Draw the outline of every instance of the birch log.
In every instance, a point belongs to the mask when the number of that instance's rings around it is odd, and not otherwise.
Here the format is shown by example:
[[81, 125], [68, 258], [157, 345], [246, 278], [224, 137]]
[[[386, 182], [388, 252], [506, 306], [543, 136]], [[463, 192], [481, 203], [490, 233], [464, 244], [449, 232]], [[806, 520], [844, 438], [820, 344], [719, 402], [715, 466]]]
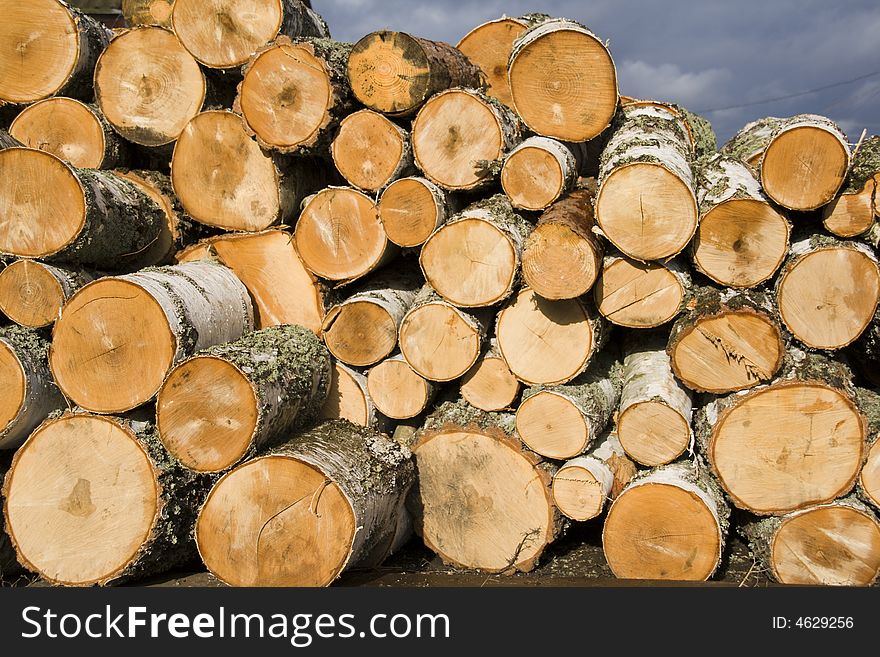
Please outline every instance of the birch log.
[[171, 27], [171, 16], [174, 0], [122, 0], [122, 13], [128, 26], [154, 26]]
[[544, 137], [535, 136], [527, 139], [513, 149], [505, 158], [501, 171], [501, 184], [514, 207], [532, 211], [544, 210], [568, 192], [574, 189], [581, 166], [586, 156], [583, 144], [568, 144]]
[[327, 399], [321, 410], [321, 419], [343, 419], [358, 425], [384, 431], [387, 427], [387, 421], [379, 412], [369, 393], [367, 377], [361, 372], [336, 361], [334, 366]]
[[94, 279], [92, 273], [79, 269], [50, 265], [32, 260], [19, 260], [11, 264], [0, 273], [0, 310], [13, 321], [22, 326], [33, 328], [40, 328], [52, 325], [60, 315], [62, 307], [76, 291]]
[[430, 181], [420, 177], [406, 177], [393, 182], [383, 191], [378, 203], [378, 212], [388, 238], [392, 243], [402, 247], [419, 247], [456, 212], [458, 205], [454, 199], [441, 188]]
[[65, 306], [55, 326], [49, 360], [55, 380], [67, 397], [82, 408], [99, 413], [114, 413], [130, 410], [150, 400], [157, 392], [172, 366], [203, 348], [236, 340], [253, 329], [253, 309], [247, 289], [227, 267], [211, 262], [194, 262], [176, 266], [144, 270], [135, 274], [100, 279], [82, 288]]
[[436, 385], [422, 377], [412, 369], [401, 354], [397, 353], [370, 369], [367, 376], [367, 384], [369, 395], [379, 412], [393, 420], [407, 420], [416, 417], [426, 410], [437, 391]]
[[880, 216], [880, 200], [878, 200], [878, 185], [880, 185], [880, 136], [873, 136], [861, 142], [853, 156], [851, 168], [845, 184], [839, 196], [822, 209], [824, 227], [835, 236], [849, 238], [862, 235], [869, 231]]
[[343, 119], [331, 146], [331, 154], [337, 169], [351, 185], [366, 192], [375, 193], [382, 190], [395, 180], [415, 172], [410, 136], [407, 131], [386, 117], [370, 110], [360, 110]]
[[503, 358], [497, 344], [497, 340], [493, 337], [478, 361], [463, 377], [460, 388], [462, 398], [471, 405], [483, 411], [497, 411], [510, 410], [515, 407], [520, 394], [521, 384], [510, 370]]

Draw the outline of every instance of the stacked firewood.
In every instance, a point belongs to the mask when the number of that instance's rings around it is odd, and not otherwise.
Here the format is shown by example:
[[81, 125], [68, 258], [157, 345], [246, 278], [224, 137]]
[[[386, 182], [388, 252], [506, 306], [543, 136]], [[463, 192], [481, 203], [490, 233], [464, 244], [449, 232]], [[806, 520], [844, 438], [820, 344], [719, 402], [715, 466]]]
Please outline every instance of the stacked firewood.
[[0, 533], [0, 577], [21, 566], [58, 585], [93, 585], [135, 580], [200, 558], [219, 579], [233, 585], [329, 585], [348, 567], [378, 565], [415, 533], [449, 565], [489, 572], [528, 571], [571, 522], [603, 522], [603, 546], [610, 569], [622, 578], [705, 580], [715, 575], [733, 531], [746, 537], [756, 558], [779, 583], [872, 584], [880, 570], [880, 396], [880, 346], [877, 185], [880, 180], [880, 137], [851, 142], [830, 119], [814, 115], [764, 119], [747, 125], [720, 150], [709, 122], [675, 104], [621, 97], [608, 45], [580, 23], [541, 15], [499, 19], [476, 27], [455, 47], [397, 31], [372, 32], [353, 45], [334, 41], [320, 16], [300, 0], [234, 0], [126, 2], [130, 27], [113, 33], [60, 0], [0, 1], [0, 310], [10, 325], [0, 329], [0, 456], [6, 534]]

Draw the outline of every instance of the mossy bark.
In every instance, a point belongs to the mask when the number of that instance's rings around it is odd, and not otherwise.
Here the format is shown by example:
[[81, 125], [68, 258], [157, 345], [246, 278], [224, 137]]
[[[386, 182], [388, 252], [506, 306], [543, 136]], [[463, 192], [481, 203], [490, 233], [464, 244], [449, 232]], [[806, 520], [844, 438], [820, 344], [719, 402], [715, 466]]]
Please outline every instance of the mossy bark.
[[[858, 147], [858, 150], [853, 157], [848, 177], [841, 193], [846, 194], [856, 193], [864, 189], [867, 182], [880, 172], [880, 136], [872, 136], [864, 140]], [[876, 202], [874, 206], [877, 215], [877, 207]]]
[[732, 158], [756, 167], [766, 148], [769, 144], [774, 133], [785, 119], [774, 117], [767, 117], [748, 123], [727, 142], [721, 147], [721, 153]]

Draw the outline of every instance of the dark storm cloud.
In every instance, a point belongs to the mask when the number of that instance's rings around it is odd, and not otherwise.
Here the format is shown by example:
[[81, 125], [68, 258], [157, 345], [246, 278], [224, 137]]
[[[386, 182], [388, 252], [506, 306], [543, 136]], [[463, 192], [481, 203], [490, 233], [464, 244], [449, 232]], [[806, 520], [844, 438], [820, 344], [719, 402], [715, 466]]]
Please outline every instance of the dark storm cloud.
[[[616, 1], [520, 0], [465, 2], [449, 0], [314, 0], [313, 5], [328, 21], [335, 38], [353, 41], [368, 32], [383, 28], [403, 30], [434, 39], [456, 43], [471, 27], [504, 14], [518, 15], [536, 10], [585, 22], [601, 38], [610, 41], [610, 49], [618, 67], [621, 92], [633, 96], [675, 101], [695, 110], [719, 109], [802, 92], [880, 71], [880, 4], [875, 0], [710, 0]], [[871, 133], [880, 133], [880, 74], [856, 82], [779, 102], [708, 113], [722, 141], [748, 121], [767, 115], [785, 116], [802, 112], [824, 113], [839, 122], [853, 141], [865, 127]]]

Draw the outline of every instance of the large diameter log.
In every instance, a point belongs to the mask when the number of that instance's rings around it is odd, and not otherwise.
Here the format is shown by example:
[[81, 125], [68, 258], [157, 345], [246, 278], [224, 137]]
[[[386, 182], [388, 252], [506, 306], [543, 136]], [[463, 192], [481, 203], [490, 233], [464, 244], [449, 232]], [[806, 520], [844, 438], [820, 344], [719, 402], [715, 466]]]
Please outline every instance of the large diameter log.
[[707, 286], [694, 288], [690, 311], [673, 325], [667, 347], [673, 370], [677, 378], [691, 390], [719, 394], [750, 388], [773, 379], [782, 364], [785, 349], [781, 327], [776, 317], [776, 310], [769, 295], [757, 290], [722, 290]]
[[615, 121], [615, 129], [602, 154], [598, 190], [595, 207], [596, 219], [604, 235], [625, 254], [642, 261], [665, 259], [680, 253], [690, 241], [698, 226], [699, 212], [691, 163], [692, 158], [691, 143], [684, 122], [672, 109], [659, 105], [629, 105], [623, 107]]
[[496, 336], [499, 348], [512, 373], [522, 382], [531, 385], [550, 385], [567, 383], [584, 371], [595, 353], [601, 348], [608, 336], [607, 326], [589, 302], [581, 299], [551, 301], [541, 298], [531, 289], [526, 287], [499, 313], [496, 325]]
[[127, 25], [134, 27], [141, 26], [158, 26], [171, 28], [171, 17], [174, 0], [122, 0], [122, 12]]
[[862, 465], [866, 434], [865, 420], [850, 393], [850, 372], [833, 361], [795, 350], [789, 354], [781, 377], [773, 384], [719, 398], [703, 406], [695, 420], [696, 436], [720, 483], [735, 506], [760, 515], [782, 514], [813, 504], [826, 503], [846, 494], [852, 489]]
[[156, 411], [159, 436], [168, 451], [185, 466], [200, 472], [221, 472], [254, 455], [257, 451], [285, 439], [314, 421], [326, 401], [332, 376], [332, 364], [330, 355], [317, 337], [306, 328], [297, 326], [280, 326], [249, 333], [237, 341], [208, 348], [176, 366], [169, 374], [158, 393]]
[[279, 37], [273, 44], [256, 52], [243, 68], [243, 77], [233, 108], [243, 116], [246, 128], [264, 148], [284, 153], [303, 153], [326, 149], [333, 132], [341, 120], [352, 111], [353, 103], [345, 69], [351, 45], [324, 39], [293, 41], [286, 37]]
[[0, 213], [5, 219], [0, 228], [0, 251], [22, 257], [35, 257], [108, 269], [122, 269], [136, 262], [158, 237], [164, 222], [163, 210], [153, 200], [132, 183], [111, 172], [74, 168], [51, 154], [32, 149], [12, 148], [0, 151]]
[[789, 244], [790, 227], [786, 217], [774, 207], [761, 189], [751, 170], [744, 163], [729, 157], [718, 155], [700, 164], [698, 197], [701, 211], [700, 223], [690, 249], [691, 258], [698, 271], [721, 285], [740, 288], [754, 287], [770, 279], [785, 260]]
[[397, 179], [414, 172], [413, 153], [408, 132], [381, 114], [368, 110], [361, 110], [350, 115], [341, 121], [338, 132], [331, 145], [331, 154], [337, 169], [352, 186], [367, 192], [378, 192]]
[[537, 211], [543, 210], [555, 202], [565, 193], [573, 189], [577, 180], [581, 162], [584, 156], [582, 144], [568, 144], [544, 137], [537, 136], [528, 138], [510, 152], [505, 159], [501, 171], [501, 181], [504, 191], [510, 199], [514, 207], [526, 210]]
[[618, 439], [628, 455], [640, 464], [653, 467], [670, 463], [683, 454], [692, 444], [692, 394], [675, 378], [666, 349], [665, 335], [657, 332], [630, 333], [625, 343], [625, 357], [623, 363], [623, 384], [617, 423]]
[[326, 172], [314, 161], [307, 159], [292, 160], [282, 165], [263, 152], [257, 142], [247, 135], [240, 117], [229, 111], [207, 111], [198, 115], [186, 125], [175, 146], [171, 166], [173, 187], [184, 208], [192, 218], [204, 224], [222, 229], [254, 232], [263, 230], [283, 221], [294, 222], [303, 199], [326, 182]]
[[192, 119], [198, 115], [204, 105], [207, 92], [206, 79], [197, 62], [186, 50], [171, 31], [158, 27], [142, 27], [127, 31], [114, 39], [99, 59], [95, 71], [95, 95], [97, 104], [113, 128], [128, 141], [148, 147], [158, 147], [174, 142]]
[[404, 317], [412, 306], [421, 287], [421, 280], [396, 273], [386, 276], [380, 275], [358, 289], [350, 296], [330, 309], [324, 318], [322, 330], [325, 343], [334, 357], [346, 364], [361, 367], [373, 365], [391, 355], [397, 345], [399, 328]]
[[480, 309], [472, 312], [456, 307], [438, 295], [430, 286], [426, 285], [419, 293], [400, 325], [399, 336], [400, 349], [408, 364], [421, 376], [431, 381], [451, 381], [463, 375], [474, 365], [481, 353], [491, 318], [488, 310]]
[[223, 264], [230, 268], [247, 288], [253, 300], [257, 327], [261, 328], [289, 324], [305, 326], [317, 334], [321, 333], [323, 320], [327, 307], [332, 305], [333, 294], [305, 267], [290, 233], [274, 229], [252, 234], [229, 234], [204, 240], [198, 247], [178, 256], [181, 262], [217, 258]]
[[802, 114], [788, 118], [769, 117], [748, 124], [723, 147], [723, 152], [758, 168], [762, 188], [767, 195], [782, 207], [803, 211], [816, 209], [832, 200], [845, 181], [850, 163], [851, 154], [846, 136], [835, 123], [824, 117], [811, 114]]
[[593, 361], [586, 372], [567, 385], [534, 386], [524, 391], [523, 400], [516, 412], [516, 429], [524, 444], [539, 455], [556, 460], [570, 459], [585, 452], [604, 431], [618, 408], [623, 380], [622, 369], [619, 363], [608, 356], [604, 355]]
[[880, 181], [880, 137], [874, 136], [863, 141], [853, 156], [850, 172], [845, 185], [839, 196], [822, 210], [823, 224], [827, 230], [838, 237], [849, 238], [864, 234], [874, 225], [876, 218], [880, 217], [880, 203], [877, 198]]
[[412, 145], [416, 165], [428, 179], [448, 190], [470, 190], [489, 185], [497, 176], [501, 162], [507, 153], [520, 142], [522, 129], [520, 121], [511, 110], [476, 89], [455, 88], [440, 93], [430, 98], [418, 113], [412, 126]]
[[517, 39], [511, 51], [508, 70], [508, 77], [514, 108], [529, 128], [540, 135], [571, 142], [583, 142], [597, 136], [610, 125], [618, 104], [618, 91], [615, 65], [605, 44], [584, 26], [566, 19], [551, 19], [534, 25]]
[[522, 252], [522, 272], [526, 283], [539, 295], [548, 299], [569, 299], [582, 296], [591, 290], [602, 269], [604, 246], [594, 232], [593, 195], [588, 189], [577, 189], [555, 203], [542, 214], [535, 229], [527, 238]]
[[523, 246], [534, 227], [514, 211], [508, 199], [502, 195], [495, 195], [471, 205], [449, 220], [429, 237], [420, 252], [419, 261], [426, 280], [438, 293], [453, 304], [463, 307], [481, 307], [493, 305], [509, 297], [515, 288], [520, 274]]
[[368, 196], [351, 188], [331, 186], [323, 189], [306, 200], [300, 217], [295, 228], [294, 237], [297, 249], [306, 267], [316, 275], [330, 280], [350, 282], [363, 277], [389, 261], [397, 252], [397, 248], [388, 241], [375, 205]]
[[768, 518], [745, 526], [744, 531], [749, 540], [752, 552], [760, 564], [778, 583], [817, 586], [869, 586], [875, 582], [880, 572], [880, 522], [875, 514], [863, 504], [852, 498], [842, 500], [793, 512], [781, 517]]
[[661, 262], [642, 263], [615, 253], [604, 256], [601, 274], [593, 289], [593, 295], [598, 311], [611, 323], [628, 328], [654, 328], [671, 321], [686, 308], [691, 296], [692, 281], [685, 263], [678, 259]]
[[335, 362], [333, 370], [327, 399], [321, 410], [321, 419], [332, 420], [342, 419], [353, 423], [357, 425], [381, 430], [385, 429], [386, 420], [379, 413], [369, 393], [367, 377], [360, 372], [341, 363]]
[[65, 407], [65, 401], [52, 380], [48, 364], [49, 344], [41, 334], [31, 329], [13, 326], [0, 329], [0, 388], [5, 392], [0, 399], [0, 449], [13, 449], [22, 444], [34, 429], [52, 413]]
[[24, 109], [10, 125], [10, 134], [25, 146], [48, 152], [78, 168], [110, 169], [124, 166], [129, 156], [128, 150], [122, 139], [117, 135], [98, 109], [71, 98], [55, 97], [32, 104]]
[[729, 509], [720, 490], [706, 470], [695, 461], [678, 463], [656, 469], [635, 478], [617, 498], [608, 512], [603, 531], [603, 549], [610, 568], [619, 578], [703, 581], [711, 577], [719, 566], [728, 531]]
[[328, 586], [347, 568], [356, 566], [373, 567], [382, 562], [392, 549], [400, 524], [405, 521], [404, 501], [414, 480], [413, 460], [409, 450], [382, 434], [342, 421], [329, 421], [299, 435], [265, 455], [241, 465], [218, 481], [200, 512], [196, 528], [197, 547], [206, 565], [218, 579], [234, 586]]
[[817, 349], [836, 350], [851, 344], [863, 333], [870, 323], [877, 309], [880, 298], [880, 271], [875, 253], [870, 247], [853, 242], [842, 242], [818, 234], [793, 243], [787, 260], [776, 279], [776, 294], [780, 317], [792, 334], [806, 346]]
[[513, 416], [508, 414], [488, 414], [462, 403], [442, 405], [415, 435], [413, 448], [419, 480], [407, 505], [413, 513], [415, 527], [428, 547], [453, 566], [490, 572], [530, 571], [546, 547], [561, 530], [560, 516], [553, 505], [550, 488], [552, 471], [537, 455], [524, 450], [515, 433]]
[[185, 48], [200, 62], [209, 68], [228, 69], [242, 66], [252, 54], [269, 44], [279, 36], [329, 38], [330, 34], [325, 22], [303, 2], [296, 0], [215, 0], [208, 6], [201, 0], [175, 0], [172, 13], [173, 30]]
[[368, 392], [376, 407], [383, 415], [395, 420], [404, 420], [413, 418], [421, 414], [429, 405], [437, 390], [433, 383], [422, 377], [411, 368], [401, 354], [397, 354], [371, 368], [367, 376]]
[[488, 86], [486, 93], [509, 107], [514, 106], [507, 76], [508, 63], [515, 41], [531, 26], [548, 18], [550, 16], [532, 15], [516, 18], [507, 16], [477, 26], [461, 39], [456, 47], [475, 65], [479, 67]]
[[609, 432], [586, 454], [567, 461], [557, 470], [553, 477], [552, 488], [554, 502], [561, 513], [572, 520], [583, 522], [599, 516], [605, 508], [606, 501], [614, 501], [638, 471], [636, 466], [628, 457], [619, 442], [615, 433]]
[[92, 96], [92, 74], [97, 58], [110, 41], [111, 31], [94, 19], [71, 7], [61, 0], [34, 0], [21, 4], [13, 0], [3, 0], [0, 4], [0, 15], [4, 16], [0, 30], [0, 50], [3, 54], [0, 60], [0, 101], [16, 104], [28, 104], [54, 95], [67, 96], [87, 100]]
[[462, 378], [460, 389], [462, 398], [474, 407], [484, 411], [493, 411], [512, 410], [519, 396], [521, 384], [511, 371], [502, 357], [495, 338], [491, 338], [488, 345], [478, 361]]
[[83, 270], [50, 265], [32, 260], [18, 260], [0, 272], [0, 311], [19, 325], [32, 328], [41, 328], [53, 324], [60, 315], [62, 306], [79, 289], [94, 279], [93, 275]]
[[458, 50], [446, 43], [431, 41], [404, 33], [384, 30], [371, 33], [359, 40], [352, 49], [347, 65], [348, 77], [355, 97], [365, 106], [378, 112], [394, 115], [405, 115], [413, 113], [434, 95], [452, 87], [480, 87], [482, 83], [480, 70]]
[[66, 305], [54, 328], [50, 364], [55, 380], [66, 396], [82, 408], [99, 413], [114, 413], [130, 410], [150, 400], [158, 391], [167, 374], [175, 364], [207, 347], [236, 340], [253, 329], [253, 310], [247, 290], [230, 269], [217, 263], [193, 262], [181, 265], [145, 270], [134, 274], [100, 279], [82, 288]]
[[416, 247], [422, 245], [436, 229], [441, 226], [453, 215], [456, 205], [445, 191], [430, 181], [420, 177], [406, 177], [393, 182], [383, 191], [378, 203], [378, 212], [388, 238], [392, 243], [402, 247]]
[[72, 586], [106, 585], [157, 574], [189, 562], [196, 554], [192, 534], [198, 508], [202, 505], [210, 485], [210, 478], [186, 470], [164, 450], [151, 423], [79, 413], [67, 413], [42, 424], [16, 454], [4, 484], [6, 524], [21, 563], [51, 583]]

